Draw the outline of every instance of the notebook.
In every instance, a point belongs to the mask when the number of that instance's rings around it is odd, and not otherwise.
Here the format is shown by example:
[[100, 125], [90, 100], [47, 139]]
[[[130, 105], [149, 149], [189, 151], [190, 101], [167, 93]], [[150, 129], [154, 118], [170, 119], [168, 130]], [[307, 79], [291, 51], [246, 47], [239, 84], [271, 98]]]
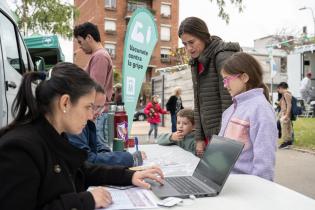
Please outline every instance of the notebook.
[[218, 195], [222, 189], [228, 177], [244, 146], [244, 143], [223, 137], [213, 135], [211, 142], [208, 145], [202, 158], [199, 162], [192, 176], [182, 176], [166, 177], [164, 185], [163, 185], [151, 180], [145, 180], [151, 184], [151, 188], [154, 194], [161, 199], [168, 197], [174, 197], [187, 198], [193, 195], [196, 197], [205, 197]]

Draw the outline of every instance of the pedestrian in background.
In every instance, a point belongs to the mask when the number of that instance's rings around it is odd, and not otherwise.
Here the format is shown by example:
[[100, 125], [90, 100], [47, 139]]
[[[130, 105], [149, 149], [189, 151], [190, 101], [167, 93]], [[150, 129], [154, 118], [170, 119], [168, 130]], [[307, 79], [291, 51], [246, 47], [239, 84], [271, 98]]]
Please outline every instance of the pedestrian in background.
[[280, 112], [279, 116], [281, 127], [281, 143], [279, 147], [279, 149], [285, 148], [293, 144], [293, 138], [292, 132], [293, 134], [293, 128], [291, 118], [291, 112], [292, 104], [291, 106], [292, 95], [290, 91], [288, 90], [289, 86], [286, 82], [282, 82], [277, 86], [277, 90], [282, 96], [279, 103], [280, 103]]
[[111, 58], [109, 54], [103, 46], [100, 38], [100, 34], [97, 26], [89, 22], [85, 22], [85, 23], [75, 26], [74, 31], [74, 35], [80, 47], [86, 54], [91, 55], [90, 59], [85, 69], [89, 74], [89, 76], [104, 88], [106, 95], [106, 103], [103, 110], [101, 115], [95, 121], [98, 139], [102, 142], [107, 146], [109, 146], [109, 143], [107, 137], [108, 132], [105, 125], [107, 120], [108, 104], [111, 100], [113, 92], [113, 66]]
[[35, 209], [52, 209], [56, 210], [75, 209], [93, 210], [97, 208], [108, 207], [112, 202], [112, 198], [109, 192], [103, 187], [96, 187], [86, 192], [89, 186], [118, 185], [134, 185], [149, 188], [149, 184], [144, 181], [145, 178], [151, 178], [161, 182], [163, 177], [161, 170], [157, 168], [135, 172], [122, 167], [107, 167], [85, 163], [87, 156], [86, 152], [71, 145], [66, 137], [65, 133], [77, 134], [81, 133], [88, 120], [93, 118], [93, 106], [95, 98], [95, 82], [82, 69], [71, 63], [60, 63], [51, 69], [46, 80], [42, 72], [31, 72], [24, 74], [21, 84], [16, 96], [13, 111], [14, 120], [6, 127], [0, 130], [0, 210]]
[[302, 79], [299, 90], [300, 90], [301, 96], [305, 104], [305, 105], [310, 103], [312, 97], [312, 93], [313, 89], [311, 82], [312, 74], [311, 72], [308, 72], [304, 78]]
[[269, 90], [263, 82], [263, 71], [261, 66], [257, 60], [252, 56], [246, 53], [240, 53], [236, 53], [229, 58], [223, 66], [221, 73], [223, 78], [224, 86], [228, 91], [233, 99], [233, 104], [223, 113], [221, 129], [219, 135], [233, 139], [237, 141], [243, 142], [245, 146], [232, 171], [233, 173], [242, 174], [252, 174], [272, 181], [274, 177], [275, 155], [278, 136], [275, 113], [273, 108], [269, 101]]
[[184, 108], [182, 104], [182, 102], [181, 95], [182, 91], [180, 87], [176, 87], [173, 94], [169, 99], [166, 105], [167, 111], [169, 111], [171, 115], [172, 132], [176, 132], [176, 124], [177, 114], [181, 109], [185, 109]]
[[153, 95], [151, 101], [146, 106], [144, 110], [144, 112], [147, 116], [147, 120], [150, 124], [150, 129], [148, 133], [148, 137], [150, 142], [152, 130], [153, 132], [154, 130], [154, 139], [156, 140], [158, 133], [158, 125], [161, 121], [160, 114], [166, 114], [168, 113], [166, 110], [162, 109], [159, 103], [159, 96], [157, 95]]
[[204, 21], [196, 17], [189, 17], [181, 22], [178, 32], [178, 35], [191, 58], [189, 62], [191, 66], [192, 78], [194, 93], [194, 105], [195, 125], [196, 153], [199, 157], [203, 155], [206, 145], [213, 134], [218, 134], [220, 129], [220, 124], [223, 111], [232, 103], [231, 97], [224, 88], [220, 71], [226, 59], [230, 57], [234, 53], [241, 50], [241, 49], [238, 43], [227, 43], [223, 41], [218, 37], [210, 34], [206, 24]]

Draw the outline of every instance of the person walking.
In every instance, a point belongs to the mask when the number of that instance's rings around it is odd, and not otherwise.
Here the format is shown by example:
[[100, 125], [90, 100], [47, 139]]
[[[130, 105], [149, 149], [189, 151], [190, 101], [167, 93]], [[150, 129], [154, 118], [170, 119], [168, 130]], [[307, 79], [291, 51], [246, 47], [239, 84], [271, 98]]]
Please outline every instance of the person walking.
[[277, 90], [282, 96], [279, 103], [280, 103], [280, 112], [279, 117], [281, 128], [281, 143], [279, 147], [279, 149], [285, 148], [293, 144], [293, 128], [291, 118], [291, 112], [292, 104], [291, 106], [292, 95], [290, 91], [288, 90], [289, 86], [286, 82], [282, 82], [277, 86]]
[[166, 110], [162, 109], [158, 101], [159, 97], [158, 95], [153, 95], [152, 98], [151, 102], [149, 102], [146, 106], [144, 110], [144, 112], [147, 116], [147, 120], [150, 124], [150, 129], [148, 133], [149, 142], [150, 140], [152, 131], [154, 131], [154, 139], [156, 139], [158, 134], [158, 125], [161, 121], [160, 116], [160, 114], [166, 114], [168, 113]]
[[226, 59], [236, 52], [241, 51], [241, 49], [238, 43], [227, 43], [223, 41], [218, 36], [210, 35], [206, 23], [202, 20], [196, 17], [188, 17], [181, 22], [178, 32], [178, 35], [191, 59], [189, 63], [191, 66], [192, 78], [194, 93], [194, 105], [195, 125], [196, 153], [198, 156], [202, 156], [204, 152], [206, 144], [213, 134], [219, 134], [221, 118], [223, 112], [232, 102], [231, 98], [227, 91], [224, 89], [222, 79], [220, 75], [220, 71]]
[[261, 66], [257, 60], [252, 56], [246, 53], [236, 53], [228, 59], [221, 70], [221, 74], [223, 78], [224, 86], [228, 91], [233, 99], [233, 104], [223, 113], [221, 129], [219, 135], [233, 139], [237, 141], [243, 142], [245, 146], [232, 171], [233, 173], [242, 174], [250, 174], [258, 176], [268, 180], [273, 180], [274, 176], [275, 159], [276, 147], [278, 136], [275, 112], [269, 101], [269, 90], [263, 82], [263, 71]]
[[113, 66], [111, 58], [109, 54], [103, 46], [101, 42], [99, 30], [98, 30], [97, 26], [89, 22], [85, 22], [85, 23], [75, 26], [74, 31], [74, 35], [80, 47], [86, 54], [91, 55], [90, 59], [86, 67], [85, 66], [85, 71], [89, 73], [90, 77], [103, 87], [106, 93], [106, 102], [104, 108], [101, 115], [97, 118], [95, 122], [97, 131], [97, 136], [104, 145], [109, 146], [107, 131], [105, 126], [107, 118], [107, 114], [109, 106], [113, 92]]
[[0, 210], [23, 209], [52, 209], [56, 210], [73, 209], [79, 209], [92, 210], [107, 207], [112, 204], [112, 198], [109, 192], [103, 187], [96, 187], [86, 192], [89, 186], [102, 186], [106, 184], [117, 185], [134, 185], [147, 188], [151, 186], [143, 179], [150, 178], [162, 183], [163, 175], [159, 168], [154, 168], [141, 172], [135, 172], [122, 167], [109, 167], [90, 164], [86, 163], [87, 156], [86, 152], [71, 145], [66, 137], [65, 133], [77, 134], [81, 133], [88, 120], [93, 118], [93, 106], [95, 98], [95, 82], [79, 67], [70, 63], [59, 63], [50, 70], [47, 78], [42, 72], [31, 72], [24, 74], [21, 84], [16, 96], [13, 111], [14, 121], [0, 130]]
[[166, 105], [167, 111], [169, 111], [171, 115], [171, 120], [172, 128], [171, 126], [172, 132], [176, 132], [176, 124], [177, 114], [181, 109], [185, 109], [184, 108], [182, 104], [182, 102], [181, 95], [182, 91], [180, 87], [176, 87], [174, 90], [174, 94], [170, 97]]

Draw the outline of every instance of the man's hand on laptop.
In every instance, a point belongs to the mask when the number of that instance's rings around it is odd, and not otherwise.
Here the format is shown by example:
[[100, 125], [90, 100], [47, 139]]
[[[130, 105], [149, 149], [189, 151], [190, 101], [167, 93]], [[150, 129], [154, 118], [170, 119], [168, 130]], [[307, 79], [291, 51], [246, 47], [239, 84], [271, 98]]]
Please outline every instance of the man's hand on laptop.
[[148, 178], [153, 180], [161, 184], [162, 186], [164, 183], [164, 176], [162, 170], [158, 167], [155, 166], [151, 168], [141, 171], [139, 171], [135, 172], [132, 178], [132, 184], [136, 186], [142, 187], [148, 189], [150, 189], [151, 185], [143, 180]]

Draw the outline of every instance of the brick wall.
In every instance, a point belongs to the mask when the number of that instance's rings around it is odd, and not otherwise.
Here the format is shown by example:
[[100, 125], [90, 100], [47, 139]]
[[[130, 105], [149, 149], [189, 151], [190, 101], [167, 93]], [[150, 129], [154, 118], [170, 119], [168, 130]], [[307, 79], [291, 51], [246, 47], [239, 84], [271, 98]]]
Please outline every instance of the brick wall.
[[[120, 71], [122, 70], [124, 39], [127, 26], [126, 16], [131, 15], [127, 13], [127, 0], [116, 0], [117, 4], [115, 9], [105, 9], [104, 4], [104, 0], [75, 0], [74, 2], [75, 6], [79, 9], [80, 13], [79, 19], [75, 21], [75, 25], [88, 21], [92, 22], [98, 26], [101, 36], [101, 40], [104, 46], [105, 42], [116, 43], [116, 55], [113, 61], [115, 68]], [[151, 59], [150, 65], [154, 66], [155, 68], [159, 68], [176, 65], [176, 61], [172, 59], [170, 63], [161, 63], [160, 54], [160, 46], [167, 47], [174, 51], [178, 46], [178, 39], [177, 35], [179, 11], [179, 0], [153, 0], [151, 1], [142, 1], [148, 3], [152, 7], [151, 9], [155, 12], [155, 16], [158, 32], [160, 34], [160, 24], [171, 25], [171, 40], [168, 42], [160, 41], [160, 35]], [[84, 54], [78, 47], [76, 40], [74, 40], [74, 63], [75, 63], [82, 67], [86, 66], [89, 56]], [[104, 27], [104, 22], [105, 18], [111, 19], [115, 19], [116, 23], [116, 33], [111, 33], [105, 32]], [[161, 17], [161, 2], [171, 4], [171, 17]], [[146, 73], [149, 74], [149, 78], [154, 74], [152, 69], [151, 72]]]

